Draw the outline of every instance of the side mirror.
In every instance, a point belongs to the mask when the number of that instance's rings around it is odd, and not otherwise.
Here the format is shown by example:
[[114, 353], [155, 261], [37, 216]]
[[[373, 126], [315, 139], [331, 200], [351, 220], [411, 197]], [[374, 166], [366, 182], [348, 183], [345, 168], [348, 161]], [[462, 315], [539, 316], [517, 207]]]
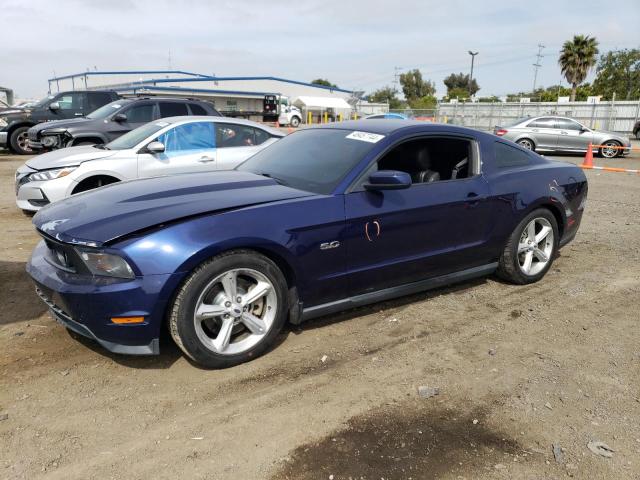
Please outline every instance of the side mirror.
[[112, 118], [113, 121], [118, 122], [125, 122], [127, 121], [127, 117], [125, 114], [121, 113], [116, 113]]
[[153, 154], [154, 153], [161, 153], [165, 151], [165, 145], [162, 143], [157, 141], [153, 141], [148, 144], [146, 148], [147, 151]]
[[60, 109], [60, 104], [57, 102], [53, 102], [49, 105], [49, 109], [53, 111], [56, 111]]
[[587, 127], [583, 126], [582, 126], [580, 130], [581, 133], [584, 133], [590, 131]]
[[371, 191], [404, 189], [409, 188], [412, 184], [411, 178], [408, 173], [394, 170], [381, 170], [370, 175], [368, 183], [364, 183], [364, 188]]

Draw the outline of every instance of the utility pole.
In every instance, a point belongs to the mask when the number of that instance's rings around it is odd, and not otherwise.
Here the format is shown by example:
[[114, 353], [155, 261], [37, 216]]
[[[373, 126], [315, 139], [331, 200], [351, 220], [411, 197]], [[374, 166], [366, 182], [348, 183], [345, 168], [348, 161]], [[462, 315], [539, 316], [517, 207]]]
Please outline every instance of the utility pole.
[[398, 88], [399, 72], [403, 70], [403, 68], [401, 67], [395, 66], [394, 69], [394, 91], [398, 92], [399, 91]]
[[471, 56], [472, 57], [470, 75], [468, 88], [469, 90], [469, 94], [470, 98], [472, 95], [472, 91], [471, 93], [472, 88], [473, 76], [474, 62], [475, 56], [480, 52], [472, 52], [470, 49], [468, 52]]
[[539, 43], [538, 46], [538, 52], [536, 56], [536, 63], [533, 64], [534, 68], [534, 73], [533, 88], [532, 93], [534, 93], [536, 88], [538, 69], [542, 66], [541, 63], [542, 57], [543, 59], [542, 51], [545, 47], [543, 44]]

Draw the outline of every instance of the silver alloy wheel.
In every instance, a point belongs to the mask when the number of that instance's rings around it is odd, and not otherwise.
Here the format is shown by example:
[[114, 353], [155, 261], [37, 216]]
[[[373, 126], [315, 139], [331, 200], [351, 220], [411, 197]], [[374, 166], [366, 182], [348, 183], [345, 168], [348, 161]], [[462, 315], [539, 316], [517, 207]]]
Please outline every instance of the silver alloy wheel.
[[518, 144], [524, 148], [528, 150], [533, 150], [533, 145], [531, 141], [527, 139], [523, 139], [519, 141], [518, 140]]
[[539, 217], [532, 220], [528, 223], [521, 236], [518, 246], [518, 261], [520, 269], [525, 275], [532, 276], [536, 275], [542, 271], [551, 260], [554, 247], [554, 233], [550, 222], [543, 217]]
[[619, 146], [617, 142], [610, 141], [605, 143], [601, 150], [601, 154], [606, 158], [612, 158], [618, 155], [618, 148], [614, 147], [620, 147]]
[[274, 286], [265, 275], [255, 270], [242, 268], [230, 270], [218, 276], [205, 287], [199, 296], [194, 314], [195, 331], [199, 339], [206, 348], [220, 355], [233, 355], [243, 353], [258, 344], [269, 332], [274, 322], [277, 309], [277, 296]]
[[19, 148], [25, 152], [31, 152], [32, 150], [28, 143], [28, 133], [29, 132], [26, 131], [19, 133], [16, 138], [16, 141], [19, 147]]

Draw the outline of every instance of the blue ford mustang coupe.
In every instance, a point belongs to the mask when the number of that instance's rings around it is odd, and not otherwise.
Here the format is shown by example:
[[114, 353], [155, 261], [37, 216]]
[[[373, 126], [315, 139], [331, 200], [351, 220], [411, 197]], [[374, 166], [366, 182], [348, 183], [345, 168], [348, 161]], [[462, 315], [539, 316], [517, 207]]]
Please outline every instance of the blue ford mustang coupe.
[[585, 174], [574, 165], [550, 161], [498, 137], [466, 128], [401, 120], [361, 121], [340, 123], [298, 131], [253, 156], [234, 170], [153, 178], [120, 183], [68, 198], [42, 209], [32, 220], [42, 238], [27, 267], [39, 293], [60, 323], [117, 353], [154, 354], [159, 352], [159, 337], [164, 326], [187, 356], [206, 367], [228, 367], [257, 357], [271, 345], [287, 320], [294, 323], [338, 311], [496, 272], [509, 283], [526, 284], [540, 280], [548, 271], [559, 248], [575, 238], [588, 194]]

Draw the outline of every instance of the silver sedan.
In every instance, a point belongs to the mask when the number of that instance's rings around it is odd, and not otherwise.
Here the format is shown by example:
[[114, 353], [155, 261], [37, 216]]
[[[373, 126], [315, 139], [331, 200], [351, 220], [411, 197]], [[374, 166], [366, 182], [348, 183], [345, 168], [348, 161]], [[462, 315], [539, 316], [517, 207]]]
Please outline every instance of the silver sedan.
[[525, 117], [506, 127], [494, 127], [494, 134], [514, 142], [525, 148], [539, 152], [555, 152], [582, 153], [586, 152], [589, 144], [603, 146], [594, 149], [594, 153], [598, 153], [607, 158], [629, 154], [631, 145], [629, 138], [614, 132], [599, 131], [591, 129], [570, 118], [557, 116]]

